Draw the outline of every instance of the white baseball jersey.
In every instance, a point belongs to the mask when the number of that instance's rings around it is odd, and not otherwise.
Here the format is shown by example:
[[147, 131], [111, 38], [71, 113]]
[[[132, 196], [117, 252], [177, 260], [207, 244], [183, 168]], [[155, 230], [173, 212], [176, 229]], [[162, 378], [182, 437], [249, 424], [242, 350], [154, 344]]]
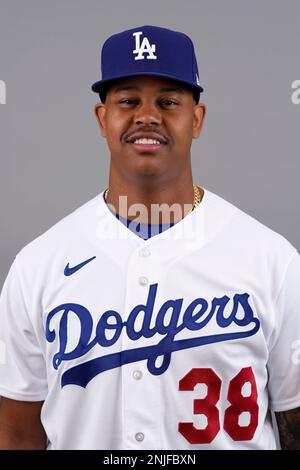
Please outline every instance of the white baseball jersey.
[[116, 218], [103, 200], [103, 192], [62, 220], [19, 252], [9, 272], [1, 294], [0, 313], [0, 339], [6, 350], [6, 357], [0, 366], [0, 396], [23, 401], [44, 401], [41, 418], [49, 440], [49, 449], [171, 449], [175, 450], [230, 449], [272, 449], [276, 447], [269, 409], [277, 411], [289, 410], [300, 406], [299, 346], [300, 342], [300, 258], [297, 251], [287, 240], [205, 188], [203, 200], [197, 208], [171, 228], [145, 241]]

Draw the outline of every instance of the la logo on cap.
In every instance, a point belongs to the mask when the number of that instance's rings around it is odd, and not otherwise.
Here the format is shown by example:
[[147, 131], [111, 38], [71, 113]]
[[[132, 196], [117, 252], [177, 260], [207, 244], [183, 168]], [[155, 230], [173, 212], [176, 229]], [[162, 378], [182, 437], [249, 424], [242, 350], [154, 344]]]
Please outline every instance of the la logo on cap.
[[[133, 54], [137, 54], [139, 55], [135, 56], [135, 60], [141, 60], [146, 59], [150, 60], [153, 59], [157, 59], [157, 56], [153, 54], [156, 50], [156, 45], [154, 44], [150, 45], [148, 38], [146, 37], [143, 38], [142, 43], [140, 43], [140, 38], [143, 33], [141, 32], [143, 31], [139, 31], [132, 34], [135, 38], [135, 50], [133, 50]], [[148, 54], [146, 58], [144, 54]]]

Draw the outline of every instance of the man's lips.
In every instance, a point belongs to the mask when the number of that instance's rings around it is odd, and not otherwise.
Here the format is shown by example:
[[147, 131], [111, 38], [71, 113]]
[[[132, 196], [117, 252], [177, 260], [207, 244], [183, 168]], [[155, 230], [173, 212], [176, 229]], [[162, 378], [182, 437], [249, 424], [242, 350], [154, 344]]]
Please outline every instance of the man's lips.
[[130, 137], [126, 139], [126, 142], [130, 144], [138, 153], [154, 153], [161, 149], [163, 145], [167, 145], [167, 141], [166, 137], [156, 132], [134, 132]]
[[164, 144], [158, 143], [151, 143], [153, 144], [147, 143], [128, 143], [139, 153], [155, 153], [161, 149], [163, 145]]
[[138, 131], [133, 133], [126, 138], [126, 142], [133, 143], [137, 140], [143, 140], [148, 139], [155, 140], [162, 144], [167, 144], [168, 142], [167, 138], [162, 134], [157, 132], [148, 132]]

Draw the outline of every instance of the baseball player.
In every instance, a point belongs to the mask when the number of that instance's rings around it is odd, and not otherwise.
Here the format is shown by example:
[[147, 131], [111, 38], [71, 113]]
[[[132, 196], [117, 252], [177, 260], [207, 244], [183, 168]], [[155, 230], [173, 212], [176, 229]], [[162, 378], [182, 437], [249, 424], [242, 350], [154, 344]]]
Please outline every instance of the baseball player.
[[17, 253], [4, 285], [0, 303], [0, 340], [6, 354], [0, 366], [0, 447], [6, 449], [165, 449], [184, 450], [227, 449], [276, 449], [276, 441], [270, 411], [276, 412], [282, 448], [299, 449], [300, 397], [299, 343], [300, 337], [300, 258], [296, 249], [287, 240], [193, 180], [191, 168], [191, 142], [200, 135], [206, 107], [198, 101], [202, 92], [193, 44], [186, 34], [152, 26], [143, 26], [119, 33], [107, 39], [102, 48], [102, 78], [91, 87], [102, 99], [94, 108], [101, 134], [106, 139], [111, 155], [108, 187]]

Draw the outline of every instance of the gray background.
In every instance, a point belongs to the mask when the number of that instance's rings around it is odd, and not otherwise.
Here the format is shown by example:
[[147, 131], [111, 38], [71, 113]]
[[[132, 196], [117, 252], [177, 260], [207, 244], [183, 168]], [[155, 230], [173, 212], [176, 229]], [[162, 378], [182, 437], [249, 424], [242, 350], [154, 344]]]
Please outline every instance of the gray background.
[[0, 186], [1, 241], [0, 246], [0, 288], [15, 255], [21, 248], [67, 214], [94, 196], [107, 186], [109, 154], [104, 140], [100, 138], [92, 110], [98, 97], [89, 88], [99, 75], [99, 52], [101, 44], [109, 35], [131, 27], [152, 24], [184, 31], [192, 37], [198, 58], [200, 78], [205, 89], [202, 100], [207, 106], [207, 117], [200, 140], [193, 143], [193, 168], [195, 181], [225, 198], [287, 238], [299, 249], [300, 244], [298, 203], [300, 191], [298, 183], [299, 167], [298, 150], [300, 107], [291, 103], [291, 82], [300, 78], [299, 63], [299, 35], [300, 1], [254, 0], [163, 0], [108, 0], [25, 0], [0, 0], [0, 79], [7, 83], [7, 103], [0, 106], [0, 137], [1, 153]]

